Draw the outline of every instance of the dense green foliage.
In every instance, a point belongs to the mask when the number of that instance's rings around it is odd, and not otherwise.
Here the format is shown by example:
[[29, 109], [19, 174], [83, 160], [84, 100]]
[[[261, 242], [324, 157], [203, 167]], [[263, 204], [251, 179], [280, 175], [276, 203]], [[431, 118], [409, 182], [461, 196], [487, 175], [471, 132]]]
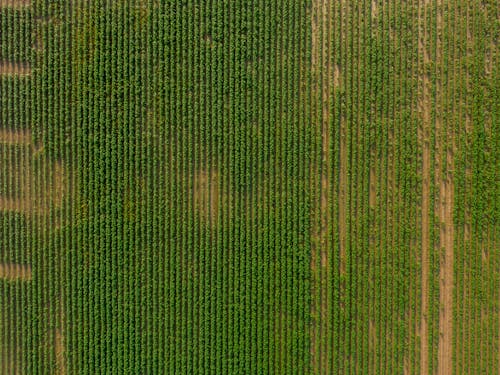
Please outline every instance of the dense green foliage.
[[[500, 256], [498, 249], [498, 139], [499, 111], [498, 28], [493, 1], [451, 1], [445, 5], [371, 0], [338, 2], [241, 0], [33, 1], [29, 7], [0, 7], [0, 64], [13, 63], [22, 69], [0, 73], [0, 152], [0, 265], [29, 265], [29, 276], [13, 277], [0, 268], [0, 371], [35, 374], [75, 373], [160, 374], [370, 374], [420, 373], [422, 286], [422, 216], [428, 217], [430, 229], [428, 311], [429, 374], [437, 371], [440, 334], [440, 273], [444, 251], [439, 196], [444, 177], [452, 175], [454, 244], [453, 369], [455, 373], [498, 373]], [[424, 145], [430, 144], [430, 208], [422, 214]], [[315, 29], [311, 19], [328, 7], [329, 26]], [[429, 112], [429, 135], [423, 138], [423, 108]], [[5, 135], [22, 131], [29, 140], [17, 143]], [[424, 80], [429, 88], [429, 102], [422, 104]], [[454, 170], [446, 169], [447, 151], [454, 159]], [[345, 201], [340, 178], [346, 168]], [[340, 241], [346, 235], [345, 256], [341, 256]], [[322, 251], [326, 253], [327, 264], [320, 270]], [[331, 86], [323, 99], [324, 81]], [[313, 237], [322, 232], [327, 241]], [[323, 44], [315, 49], [314, 37]]]

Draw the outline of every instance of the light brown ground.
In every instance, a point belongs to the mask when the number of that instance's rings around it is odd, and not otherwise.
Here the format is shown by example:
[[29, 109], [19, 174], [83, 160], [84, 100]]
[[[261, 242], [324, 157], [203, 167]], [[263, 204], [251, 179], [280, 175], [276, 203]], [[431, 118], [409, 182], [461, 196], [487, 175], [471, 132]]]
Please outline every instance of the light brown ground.
[[55, 351], [56, 365], [57, 371], [57, 375], [65, 375], [66, 373], [66, 369], [64, 353], [64, 337], [60, 329], [57, 329], [55, 333], [55, 346], [54, 344]]
[[217, 169], [213, 168], [210, 170], [206, 170], [202, 169], [196, 172], [194, 178], [194, 198], [195, 206], [199, 211], [202, 217], [209, 222], [216, 225], [218, 211], [219, 199], [219, 174]]
[[[347, 153], [348, 149], [347, 140], [347, 128], [345, 111], [342, 111], [340, 115], [340, 135], [339, 156], [340, 160], [339, 173], [339, 179], [338, 184], [339, 184], [338, 207], [338, 221], [339, 225], [338, 229], [339, 233], [340, 271], [343, 275], [345, 273], [346, 253], [346, 235], [347, 231], [346, 224], [347, 216], [346, 212], [347, 196], [347, 168], [348, 162]], [[341, 8], [342, 16], [346, 15], [348, 11], [346, 8], [350, 5], [345, 1], [341, 1]], [[339, 77], [342, 73], [342, 67], [339, 67]]]
[[47, 213], [51, 208], [61, 208], [69, 189], [69, 177], [62, 163], [59, 162], [51, 163], [45, 158], [45, 164], [39, 169], [35, 170], [33, 163], [36, 153], [30, 144], [31, 138], [28, 132], [22, 134], [11, 132], [9, 133], [3, 132], [3, 140], [13, 145], [21, 145], [26, 146], [25, 150], [22, 154], [21, 159], [9, 160], [12, 158], [2, 159], [1, 161], [10, 165], [7, 177], [16, 181], [16, 191], [14, 196], [4, 195], [0, 195], [0, 211], [12, 211], [21, 212], [27, 215], [38, 215]]
[[18, 280], [25, 281], [32, 281], [32, 274], [31, 265], [24, 264], [8, 263], [0, 263], [0, 279], [12, 281]]
[[[369, 180], [369, 207], [371, 208], [375, 208], [376, 204], [376, 178], [375, 165], [371, 165], [370, 167]], [[374, 161], [374, 159], [372, 156], [371, 160]]]
[[[29, 199], [32, 174], [32, 169], [30, 165], [31, 149], [28, 144], [23, 153], [12, 155], [9, 153], [0, 156], [0, 162], [4, 163], [8, 166], [7, 175], [2, 177], [16, 182], [15, 184], [11, 184], [11, 191], [9, 191], [7, 195], [0, 195], [0, 210], [7, 211], [12, 211], [29, 212], [31, 209], [31, 200]], [[25, 144], [12, 142], [11, 145], [27, 145]]]
[[439, 188], [439, 195], [440, 205], [438, 214], [440, 225], [440, 247], [444, 249], [444, 256], [441, 260], [440, 267], [440, 303], [439, 326], [438, 361], [438, 375], [451, 374], [452, 370], [453, 309], [454, 257], [454, 230], [453, 213], [454, 189], [452, 172], [453, 168], [453, 152], [449, 148], [446, 155], [446, 163], [448, 171], [445, 172], [441, 180]]
[[431, 85], [429, 77], [425, 69], [430, 62], [429, 54], [427, 50], [428, 34], [427, 26], [425, 22], [427, 7], [421, 6], [419, 10], [419, 22], [420, 22], [418, 47], [423, 65], [419, 70], [420, 86], [420, 94], [418, 102], [418, 109], [420, 114], [422, 126], [421, 127], [419, 137], [422, 143], [422, 180], [421, 229], [422, 233], [421, 242], [421, 312], [420, 320], [421, 322], [420, 331], [420, 375], [428, 375], [429, 364], [428, 353], [429, 353], [428, 324], [428, 313], [429, 309], [428, 305], [429, 293], [429, 260], [430, 238], [429, 212], [430, 208], [430, 182], [431, 152], [430, 148], [431, 114], [432, 109], [431, 94]]
[[31, 68], [28, 63], [5, 61], [0, 61], [0, 75], [23, 75], [23, 76], [32, 74], [31, 73]]
[[27, 130], [16, 130], [0, 129], [0, 144], [9, 144], [13, 145], [18, 144], [25, 144], [27, 145], [31, 143], [31, 132]]
[[31, 4], [31, 0], [0, 0], [0, 7], [23, 7], [28, 6]]
[[372, 20], [375, 20], [378, 16], [378, 7], [377, 0], [372, 0], [371, 5], [371, 14]]
[[52, 193], [51, 202], [53, 207], [60, 208], [62, 207], [63, 199], [66, 195], [66, 192], [68, 187], [68, 183], [65, 169], [61, 162], [55, 162], [53, 169], [53, 185], [51, 188], [51, 195]]
[[29, 212], [31, 208], [31, 202], [25, 199], [16, 199], [4, 197], [0, 195], [0, 211], [4, 211], [25, 212]]
[[[312, 329], [311, 342], [312, 373], [330, 373], [328, 357], [330, 349], [326, 339], [329, 327], [328, 306], [328, 287], [325, 282], [328, 278], [329, 250], [328, 235], [328, 213], [329, 193], [331, 188], [329, 172], [330, 162], [329, 148], [330, 140], [329, 128], [330, 118], [330, 96], [334, 85], [338, 84], [339, 71], [338, 67], [334, 67], [332, 73], [332, 65], [330, 59], [330, 46], [331, 8], [329, 0], [314, 0], [312, 4], [311, 22], [312, 36], [311, 70], [314, 78], [313, 89], [313, 108], [317, 109], [313, 114], [319, 114], [314, 120], [317, 127], [321, 133], [321, 160], [317, 160], [314, 164], [312, 174], [313, 179], [320, 178], [319, 204], [313, 206], [313, 226], [312, 231], [313, 241], [311, 259], [311, 268], [314, 280], [313, 284], [311, 314], [316, 321]], [[333, 82], [330, 82], [330, 77], [333, 72]]]
[[[438, 207], [437, 215], [440, 227], [440, 249], [445, 250], [440, 262], [440, 302], [439, 325], [438, 358], [438, 375], [444, 375], [451, 374], [453, 369], [453, 305], [454, 271], [454, 223], [453, 219], [454, 191], [453, 171], [454, 167], [454, 138], [451, 125], [449, 129], [443, 128], [442, 110], [440, 104], [443, 100], [444, 85], [440, 81], [436, 89], [436, 101], [437, 105], [436, 112], [436, 186], [439, 192]], [[443, 67], [442, 38], [444, 26], [442, 10], [442, 0], [437, 0], [436, 22], [437, 34], [442, 36], [436, 39], [436, 63], [438, 67]], [[446, 162], [444, 171], [440, 168], [442, 160]], [[443, 76], [442, 72], [438, 70], [437, 74]]]

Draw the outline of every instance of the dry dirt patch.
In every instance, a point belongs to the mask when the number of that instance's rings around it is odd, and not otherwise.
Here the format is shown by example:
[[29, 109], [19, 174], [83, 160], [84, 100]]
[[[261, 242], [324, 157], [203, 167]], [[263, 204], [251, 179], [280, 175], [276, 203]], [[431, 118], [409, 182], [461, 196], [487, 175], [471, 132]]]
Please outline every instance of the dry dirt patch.
[[32, 281], [32, 274], [31, 265], [24, 264], [8, 263], [0, 263], [0, 279], [11, 281], [19, 280], [24, 281]]
[[63, 199], [66, 195], [67, 190], [68, 186], [68, 182], [66, 172], [64, 167], [61, 162], [55, 162], [53, 170], [53, 185], [51, 188], [52, 199], [51, 202], [53, 207], [60, 208], [62, 207]]
[[0, 0], [0, 7], [11, 7], [15, 8], [20, 7], [25, 7], [31, 5], [31, 0]]
[[18, 62], [4, 61], [0, 61], [0, 75], [19, 75], [23, 76], [30, 75], [31, 73], [31, 68], [29, 64], [28, 63]]
[[378, 5], [376, 0], [372, 0], [371, 5], [371, 16], [373, 20], [377, 18], [378, 16]]
[[209, 170], [202, 169], [196, 172], [194, 178], [194, 200], [195, 206], [199, 211], [202, 217], [212, 224], [216, 223], [217, 219], [219, 200], [219, 174], [217, 169], [213, 168]]
[[[328, 207], [331, 185], [329, 173], [331, 163], [329, 154], [330, 136], [329, 126], [330, 122], [330, 97], [334, 87], [338, 87], [340, 73], [338, 65], [332, 68], [330, 53], [331, 15], [331, 3], [327, 0], [314, 0], [312, 4], [311, 23], [312, 37], [311, 66], [311, 72], [313, 77], [312, 98], [315, 116], [314, 125], [321, 136], [321, 157], [313, 163], [312, 172], [313, 181], [320, 181], [318, 194], [319, 200], [313, 205], [313, 222], [312, 233], [313, 241], [311, 251], [311, 270], [313, 274], [313, 281], [311, 313], [315, 320], [311, 332], [311, 365], [314, 373], [330, 373], [328, 355], [331, 349], [322, 336], [328, 331], [328, 288], [325, 282], [328, 278], [329, 253], [328, 232]], [[333, 81], [330, 80], [333, 72]]]
[[[370, 166], [369, 181], [369, 207], [371, 208], [375, 208], [376, 204], [376, 180], [375, 165]], [[373, 157], [372, 160], [374, 160]]]
[[421, 141], [422, 153], [422, 187], [421, 210], [421, 280], [420, 349], [420, 373], [424, 375], [428, 374], [429, 363], [428, 354], [428, 347], [429, 343], [428, 334], [428, 323], [427, 318], [429, 309], [428, 305], [429, 295], [429, 267], [430, 233], [429, 211], [430, 209], [430, 188], [431, 150], [430, 145], [432, 100], [431, 99], [431, 83], [426, 69], [430, 61], [427, 49], [427, 44], [429, 37], [426, 22], [425, 23], [427, 7], [421, 7], [419, 10], [419, 20], [420, 24], [418, 46], [419, 53], [422, 58], [421, 63], [424, 66], [419, 67], [420, 93], [418, 103], [418, 109], [421, 120], [421, 127], [419, 137]]
[[55, 346], [54, 344], [57, 371], [57, 375], [64, 375], [66, 374], [66, 370], [64, 354], [64, 337], [60, 329], [57, 329], [55, 333]]
[[15, 154], [6, 152], [0, 161], [8, 166], [3, 172], [3, 177], [8, 182], [0, 194], [0, 210], [21, 212], [27, 215], [46, 214], [50, 209], [61, 208], [69, 190], [70, 183], [68, 174], [62, 162], [52, 162], [42, 156], [42, 162], [35, 166], [34, 160], [36, 153], [30, 144], [31, 138], [29, 132], [20, 133], [10, 132], [0, 133], [1, 138], [0, 143], [7, 143], [7, 147], [23, 145], [22, 151]]
[[0, 129], [0, 144], [8, 144], [12, 145], [19, 144], [23, 144], [27, 145], [31, 143], [31, 135], [30, 131], [26, 130], [18, 130]]
[[[443, 84], [443, 44], [442, 37], [444, 28], [443, 13], [443, 1], [437, 1], [436, 24], [438, 38], [436, 40], [436, 63], [438, 68], [437, 75], [441, 77], [436, 89], [437, 112], [435, 125], [436, 133], [436, 172], [435, 177], [439, 195], [437, 207], [437, 212], [440, 228], [439, 243], [440, 249], [445, 250], [440, 259], [439, 288], [440, 301], [439, 322], [438, 363], [438, 375], [451, 374], [453, 369], [453, 318], [454, 262], [454, 222], [453, 217], [454, 195], [454, 182], [453, 178], [454, 162], [454, 141], [453, 126], [447, 127], [442, 117], [440, 110], [443, 100], [445, 88]], [[445, 161], [444, 171], [441, 167], [441, 161]]]

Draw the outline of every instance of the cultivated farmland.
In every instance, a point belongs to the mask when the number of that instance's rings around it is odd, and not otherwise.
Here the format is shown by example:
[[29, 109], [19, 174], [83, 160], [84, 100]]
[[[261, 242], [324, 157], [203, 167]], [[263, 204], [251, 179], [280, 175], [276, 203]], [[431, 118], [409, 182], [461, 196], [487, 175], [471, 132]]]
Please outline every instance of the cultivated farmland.
[[171, 0], [0, 0], [0, 374], [439, 374], [498, 374], [500, 370], [500, 313], [499, 162], [499, 7], [495, 0]]

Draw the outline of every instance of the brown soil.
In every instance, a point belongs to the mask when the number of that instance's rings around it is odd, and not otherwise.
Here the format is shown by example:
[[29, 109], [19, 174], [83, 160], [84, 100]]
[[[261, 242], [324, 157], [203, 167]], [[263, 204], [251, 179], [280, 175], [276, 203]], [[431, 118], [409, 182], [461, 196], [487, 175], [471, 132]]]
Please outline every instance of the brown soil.
[[[440, 235], [440, 246], [444, 251], [444, 257], [442, 257], [440, 265], [440, 303], [439, 326], [438, 361], [438, 374], [451, 374], [452, 368], [453, 309], [454, 265], [454, 224], [453, 219], [454, 189], [452, 172], [446, 172], [446, 176], [442, 177], [439, 187], [439, 195], [440, 205], [439, 209]], [[448, 171], [453, 170], [453, 152], [449, 148], [446, 154], [446, 163]]]
[[[25, 151], [22, 155], [20, 160], [5, 160], [11, 163], [11, 167], [8, 173], [9, 178], [13, 178], [16, 182], [16, 188], [18, 190], [14, 196], [4, 195], [0, 195], [0, 210], [21, 212], [27, 215], [41, 215], [47, 213], [50, 209], [62, 207], [65, 198], [69, 190], [69, 179], [63, 165], [59, 162], [42, 166], [40, 170], [35, 170], [34, 166], [32, 162], [35, 154], [32, 147], [26, 147]], [[3, 141], [18, 145], [23, 143], [29, 145], [30, 136], [28, 132], [22, 134], [3, 132]]]
[[201, 170], [196, 173], [194, 179], [194, 198], [195, 206], [199, 211], [204, 219], [213, 224], [216, 224], [217, 219], [219, 200], [219, 173], [214, 167], [210, 170]]
[[429, 363], [428, 353], [429, 355], [428, 322], [427, 318], [429, 309], [428, 303], [429, 299], [429, 260], [430, 238], [429, 209], [430, 211], [430, 185], [431, 151], [430, 147], [431, 115], [432, 108], [431, 95], [431, 84], [428, 74], [425, 70], [430, 62], [429, 54], [427, 50], [428, 34], [427, 26], [425, 23], [427, 8], [422, 7], [419, 9], [420, 29], [420, 34], [418, 44], [419, 53], [422, 57], [423, 66], [419, 68], [419, 74], [421, 87], [420, 89], [421, 93], [418, 102], [418, 109], [421, 119], [422, 126], [421, 127], [419, 137], [422, 143], [422, 191], [421, 214], [421, 229], [422, 233], [421, 242], [421, 299], [420, 330], [420, 375], [428, 375]]
[[[454, 278], [454, 222], [453, 218], [454, 192], [453, 172], [454, 168], [454, 138], [451, 126], [448, 130], [443, 127], [439, 105], [436, 109], [437, 114], [436, 119], [436, 185], [439, 191], [438, 208], [437, 215], [440, 227], [440, 249], [445, 250], [440, 262], [440, 302], [439, 325], [438, 358], [438, 375], [451, 374], [453, 369], [453, 300]], [[438, 67], [443, 66], [442, 41], [438, 36], [436, 43], [436, 63]], [[442, 36], [444, 27], [442, 11], [438, 10], [436, 20], [437, 34]], [[441, 103], [443, 94], [443, 86], [441, 82], [436, 89], [436, 104]], [[445, 170], [441, 171], [441, 163], [444, 159], [446, 161]], [[438, 9], [442, 9], [442, 0], [436, 4]]]
[[2, 374], [17, 375], [21, 375], [21, 372], [19, 371], [17, 362], [15, 358], [11, 358], [15, 356], [15, 353], [13, 353], [9, 352], [9, 349], [1, 348], [0, 349], [0, 354], [1, 352], [0, 361], [0, 373]]
[[7, 175], [4, 177], [16, 183], [8, 187], [8, 191], [6, 195], [0, 195], [0, 210], [5, 211], [29, 212], [31, 210], [30, 189], [32, 173], [30, 166], [31, 149], [26, 147], [25, 152], [17, 155], [15, 157], [7, 155], [2, 161], [8, 165]]
[[[315, 120], [315, 125], [321, 135], [321, 158], [314, 163], [312, 173], [313, 179], [320, 178], [319, 202], [313, 206], [313, 224], [312, 233], [313, 239], [311, 259], [311, 268], [313, 275], [313, 283], [311, 313], [316, 321], [312, 328], [311, 341], [311, 348], [312, 368], [314, 373], [330, 373], [328, 355], [331, 349], [321, 335], [328, 332], [328, 288], [326, 284], [328, 277], [329, 252], [328, 231], [328, 212], [329, 194], [331, 187], [329, 175], [330, 165], [329, 145], [330, 139], [329, 125], [330, 121], [330, 98], [333, 88], [338, 86], [340, 72], [338, 66], [332, 67], [330, 59], [330, 31], [331, 15], [330, 2], [326, 0], [314, 0], [312, 4], [311, 24], [312, 32], [312, 42], [311, 71], [314, 78], [313, 85], [313, 108], [318, 109], [312, 112], [318, 115]], [[330, 81], [330, 77], [333, 72], [333, 82]]]
[[25, 281], [32, 281], [32, 274], [31, 265], [27, 265], [11, 263], [0, 263], [0, 279], [12, 281], [18, 280]]
[[28, 6], [31, 4], [31, 0], [0, 0], [0, 7], [23, 7]]
[[55, 351], [56, 365], [57, 371], [57, 375], [65, 375], [66, 373], [65, 359], [64, 352], [64, 337], [60, 329], [58, 329], [55, 333], [55, 346], [54, 344]]
[[371, 15], [372, 19], [376, 19], [378, 15], [378, 5], [376, 0], [372, 0], [371, 5]]
[[336, 88], [340, 87], [340, 69], [338, 65], [336, 64], [334, 65], [333, 78], [333, 84], [334, 88]]
[[341, 113], [340, 124], [340, 147], [339, 152], [340, 156], [339, 179], [339, 188], [338, 205], [339, 239], [340, 261], [340, 271], [343, 275], [345, 273], [346, 253], [346, 236], [347, 230], [346, 225], [347, 215], [346, 211], [347, 199], [347, 167], [348, 163], [347, 152], [348, 148], [347, 141], [347, 127], [345, 113]]
[[57, 208], [61, 208], [67, 190], [68, 184], [67, 178], [64, 167], [59, 161], [54, 164], [53, 177], [53, 185], [51, 189], [52, 197], [52, 205]]
[[5, 61], [1, 61], [0, 64], [0, 75], [30, 75], [31, 73], [31, 68], [28, 63], [17, 62]]
[[28, 212], [31, 208], [31, 203], [28, 201], [24, 199], [18, 199], [8, 198], [0, 196], [0, 211], [7, 211], [24, 212]]
[[25, 144], [27, 145], [31, 143], [31, 135], [30, 131], [26, 130], [14, 130], [0, 129], [0, 144], [9, 144], [13, 145], [20, 144]]
[[[369, 183], [369, 207], [371, 208], [375, 208], [376, 204], [376, 180], [375, 165], [370, 166]], [[372, 160], [374, 160], [373, 157]]]

